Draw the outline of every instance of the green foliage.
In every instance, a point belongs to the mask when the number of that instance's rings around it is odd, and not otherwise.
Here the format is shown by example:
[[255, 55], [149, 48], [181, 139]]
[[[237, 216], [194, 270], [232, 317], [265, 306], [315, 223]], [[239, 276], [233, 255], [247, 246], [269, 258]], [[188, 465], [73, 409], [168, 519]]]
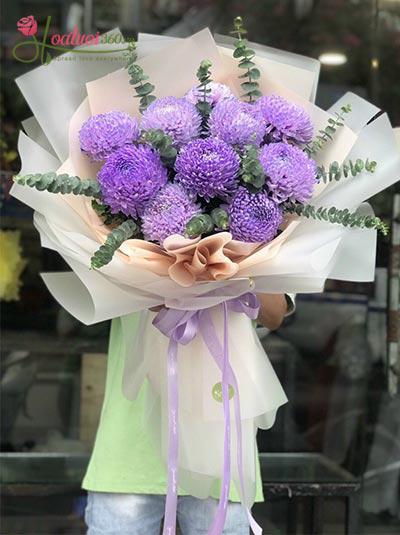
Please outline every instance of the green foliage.
[[307, 144], [304, 150], [310, 155], [315, 153], [322, 149], [327, 142], [332, 139], [338, 128], [344, 125], [344, 115], [351, 112], [351, 104], [346, 105], [341, 107], [340, 113], [335, 112], [335, 118], [328, 118], [328, 125], [324, 129], [319, 131], [319, 133], [313, 141]]
[[109, 263], [112, 259], [115, 252], [121, 245], [125, 241], [133, 236], [138, 230], [137, 224], [132, 220], [128, 219], [110, 232], [105, 242], [94, 254], [91, 259], [91, 267], [97, 269], [98, 269]]
[[229, 32], [237, 37], [237, 39], [234, 44], [236, 46], [232, 56], [240, 60], [238, 65], [240, 69], [246, 69], [245, 73], [239, 76], [240, 79], [247, 79], [247, 81], [242, 82], [241, 86], [244, 92], [242, 96], [246, 98], [251, 102], [259, 98], [262, 94], [259, 88], [259, 83], [256, 81], [260, 78], [261, 74], [253, 60], [256, 52], [252, 49], [248, 48], [248, 41], [243, 36], [247, 34], [247, 32], [243, 25], [243, 21], [241, 17], [236, 17], [234, 20], [234, 30]]
[[67, 174], [62, 174], [58, 175], [52, 171], [47, 173], [41, 174], [16, 175], [13, 179], [18, 184], [31, 187], [41, 191], [45, 190], [54, 193], [69, 194], [82, 195], [90, 197], [99, 198], [100, 196], [100, 187], [98, 181], [89, 179], [83, 180], [76, 176], [71, 176]]
[[241, 180], [246, 184], [251, 185], [254, 189], [259, 190], [264, 186], [265, 182], [265, 174], [259, 160], [259, 150], [255, 146], [251, 145], [246, 145], [244, 151], [243, 156], [241, 160], [241, 171], [240, 169]]
[[351, 160], [340, 165], [337, 161], [330, 163], [328, 170], [323, 166], [317, 168], [317, 179], [326, 183], [334, 180], [338, 181], [343, 177], [347, 178], [350, 175], [355, 177], [365, 169], [367, 172], [374, 173], [378, 162], [373, 161], [358, 159], [354, 162]]
[[131, 39], [128, 43], [127, 49], [124, 53], [123, 55], [125, 62], [126, 68], [136, 62], [137, 57], [136, 46], [136, 41]]
[[117, 224], [118, 225], [125, 221], [128, 218], [121, 212], [115, 214], [111, 213], [110, 207], [96, 200], [92, 200], [92, 207], [97, 214], [102, 220], [104, 224], [108, 226]]
[[202, 94], [202, 100], [197, 103], [196, 107], [203, 117], [208, 117], [211, 111], [211, 106], [209, 102], [207, 102], [207, 94], [211, 91], [208, 87], [208, 84], [212, 81], [211, 76], [210, 69], [212, 65], [211, 61], [207, 59], [202, 61], [197, 71], [196, 75], [200, 83], [198, 87]]
[[135, 63], [137, 58], [136, 45], [135, 41], [130, 41], [128, 45], [128, 50], [124, 55], [126, 63], [125, 67], [130, 75], [130, 79], [129, 83], [134, 86], [136, 93], [135, 97], [140, 99], [140, 105], [139, 107], [141, 113], [157, 98], [151, 93], [156, 89], [154, 85], [146, 81], [150, 78], [144, 73], [142, 67]]
[[227, 230], [229, 227], [229, 217], [227, 212], [223, 208], [217, 207], [211, 211], [211, 216], [212, 220], [214, 223], [216, 228], [223, 230]]
[[389, 227], [380, 218], [368, 215], [367, 216], [361, 215], [356, 212], [351, 212], [347, 209], [341, 210], [335, 207], [328, 208], [324, 207], [317, 208], [313, 205], [291, 204], [289, 203], [284, 205], [284, 210], [289, 213], [293, 213], [303, 217], [325, 221], [351, 227], [373, 229], [379, 230], [383, 235], [387, 235], [389, 231]]
[[192, 217], [189, 221], [186, 226], [186, 235], [191, 238], [193, 238], [212, 232], [214, 228], [214, 223], [211, 217], [207, 214], [200, 214]]
[[169, 135], [158, 129], [149, 129], [151, 130], [144, 131], [141, 136], [140, 141], [146, 143], [150, 144], [158, 151], [163, 162], [168, 165], [172, 164], [175, 159], [177, 154], [177, 150], [173, 145], [173, 140]]

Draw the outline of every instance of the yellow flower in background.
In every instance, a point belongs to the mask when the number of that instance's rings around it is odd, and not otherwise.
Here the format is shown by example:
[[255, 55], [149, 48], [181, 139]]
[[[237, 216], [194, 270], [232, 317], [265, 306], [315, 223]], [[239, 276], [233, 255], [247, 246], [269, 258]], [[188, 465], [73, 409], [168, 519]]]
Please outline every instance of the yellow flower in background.
[[20, 231], [8, 231], [0, 230], [0, 299], [7, 301], [18, 300], [20, 287], [21, 285], [20, 276], [27, 262], [21, 257], [20, 235]]

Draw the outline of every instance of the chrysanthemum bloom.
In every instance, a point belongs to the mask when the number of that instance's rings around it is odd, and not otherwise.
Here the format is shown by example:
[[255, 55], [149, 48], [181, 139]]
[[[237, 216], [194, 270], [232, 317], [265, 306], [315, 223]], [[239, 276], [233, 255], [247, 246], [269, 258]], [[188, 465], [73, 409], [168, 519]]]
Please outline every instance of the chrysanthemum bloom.
[[278, 204], [273, 201], [266, 192], [251, 193], [245, 187], [241, 186], [230, 203], [228, 211], [229, 215], [229, 229], [234, 239], [246, 242], [259, 242], [265, 243], [271, 241], [277, 235], [278, 229], [282, 221], [282, 212]]
[[165, 238], [173, 234], [184, 234], [186, 225], [191, 218], [201, 212], [200, 208], [185, 190], [184, 188], [177, 184], [168, 183], [153, 197], [147, 205], [142, 217], [142, 229], [146, 240], [155, 241], [162, 244]]
[[[231, 90], [227, 85], [215, 82], [210, 82], [207, 87], [210, 91], [206, 95], [206, 100], [212, 107], [223, 99], [235, 97], [234, 96]], [[195, 104], [200, 101], [203, 100], [204, 96], [203, 90], [197, 86], [195, 86], [187, 92], [184, 98], [193, 104]]]
[[312, 195], [316, 182], [316, 174], [317, 172], [316, 163], [310, 158], [298, 147], [282, 142], [278, 142], [263, 146], [260, 152], [259, 160], [266, 175], [266, 184], [272, 198], [278, 202], [283, 202], [288, 200], [293, 201], [305, 202], [309, 200]]
[[187, 189], [191, 194], [201, 196], [207, 201], [214, 197], [227, 198], [233, 193], [237, 186], [237, 177], [240, 165], [240, 158], [230, 145], [219, 139], [210, 137], [211, 138], [198, 139], [189, 143], [181, 149], [175, 164], [175, 169], [177, 173], [175, 180]]
[[135, 217], [142, 214], [147, 203], [167, 181], [167, 169], [163, 166], [159, 154], [147, 145], [128, 145], [111, 154], [99, 172], [98, 177], [104, 202], [108, 205], [113, 213], [121, 212], [128, 216]]
[[144, 112], [142, 117], [141, 126], [142, 130], [156, 129], [160, 129], [171, 136], [175, 145], [179, 147], [199, 136], [202, 118], [194, 105], [183, 98], [171, 97], [160, 98], [151, 103]]
[[138, 139], [139, 135], [139, 127], [136, 119], [124, 112], [118, 111], [106, 112], [108, 113], [94, 115], [85, 121], [80, 129], [79, 136], [81, 150], [94, 160], [97, 161], [105, 160], [111, 153], [121, 147]]
[[270, 136], [273, 140], [282, 141], [292, 140], [301, 143], [308, 143], [313, 138], [313, 125], [309, 115], [303, 108], [292, 103], [277, 95], [262, 96], [257, 102], [256, 105], [260, 110], [264, 119], [267, 124], [265, 133]]
[[259, 109], [255, 105], [239, 101], [235, 98], [221, 100], [214, 108], [211, 113], [208, 124], [212, 136], [217, 137], [232, 145], [238, 145], [240, 148], [247, 144], [253, 144], [259, 146], [264, 136], [265, 130], [265, 122]]

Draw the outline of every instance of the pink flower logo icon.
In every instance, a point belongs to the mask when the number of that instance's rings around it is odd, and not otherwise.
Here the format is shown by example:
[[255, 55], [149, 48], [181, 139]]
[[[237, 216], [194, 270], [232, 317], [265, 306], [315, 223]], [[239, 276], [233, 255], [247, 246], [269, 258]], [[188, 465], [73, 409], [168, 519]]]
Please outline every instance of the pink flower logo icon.
[[38, 29], [37, 22], [33, 16], [34, 15], [31, 15], [27, 17], [22, 17], [17, 23], [17, 29], [25, 36], [32, 36], [36, 34]]

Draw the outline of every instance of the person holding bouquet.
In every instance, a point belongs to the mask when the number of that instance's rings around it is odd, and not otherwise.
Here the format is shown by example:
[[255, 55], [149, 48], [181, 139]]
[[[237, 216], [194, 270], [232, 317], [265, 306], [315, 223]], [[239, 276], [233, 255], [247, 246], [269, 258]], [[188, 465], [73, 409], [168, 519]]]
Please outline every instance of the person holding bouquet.
[[[105, 397], [93, 452], [82, 487], [88, 491], [88, 503], [85, 516], [89, 535], [158, 535], [164, 514], [166, 487], [166, 474], [164, 465], [157, 453], [143, 423], [144, 413], [144, 399], [148, 385], [144, 384], [136, 400], [130, 401], [123, 397], [121, 390], [123, 367], [123, 344], [120, 318], [112, 321], [109, 349]], [[177, 516], [182, 535], [206, 535], [216, 512], [220, 488], [215, 487], [213, 496], [204, 500], [180, 493], [178, 501]], [[270, 330], [278, 329], [286, 315], [294, 310], [294, 296], [275, 294], [259, 294], [260, 308], [257, 322]], [[246, 513], [240, 502], [238, 490], [232, 487], [223, 535], [249, 535], [249, 523]], [[256, 502], [263, 501], [260, 473], [258, 466]], [[139, 314], [132, 317], [132, 329], [138, 329]]]

